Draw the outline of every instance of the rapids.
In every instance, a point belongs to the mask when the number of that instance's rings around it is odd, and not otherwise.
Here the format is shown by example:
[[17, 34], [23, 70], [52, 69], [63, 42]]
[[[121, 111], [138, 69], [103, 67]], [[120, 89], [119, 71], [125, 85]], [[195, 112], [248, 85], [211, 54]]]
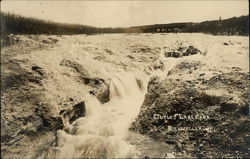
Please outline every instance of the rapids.
[[[78, 119], [68, 127], [69, 131], [68, 133], [62, 130], [57, 131], [58, 141], [58, 146], [49, 152], [48, 156], [54, 158], [123, 158], [144, 156], [142, 155], [149, 150], [144, 147], [147, 145], [156, 152], [160, 150], [155, 150], [155, 146], [152, 146], [153, 142], [149, 139], [140, 135], [128, 131], [130, 125], [139, 113], [146, 91], [146, 87], [149, 77], [140, 77], [130, 73], [120, 73], [112, 76], [110, 87], [110, 100], [108, 103], [102, 104], [95, 98], [87, 94], [86, 95], [86, 116]], [[160, 148], [165, 151], [164, 145]], [[159, 145], [157, 142], [155, 145]], [[143, 141], [145, 145], [143, 146]]]

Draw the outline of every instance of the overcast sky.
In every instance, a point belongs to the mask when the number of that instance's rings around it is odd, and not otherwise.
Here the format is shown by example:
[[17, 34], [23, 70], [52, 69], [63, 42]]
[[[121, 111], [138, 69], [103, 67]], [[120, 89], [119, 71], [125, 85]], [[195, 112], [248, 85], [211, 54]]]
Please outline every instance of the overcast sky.
[[108, 27], [144, 25], [153, 24], [158, 24], [180, 22], [197, 22], [209, 20], [219, 19], [220, 15], [223, 19], [236, 16], [247, 15], [249, 14], [248, 0], [229, 0], [225, 1], [219, 0], [208, 0], [200, 1], [196, 0], [192, 1], [188, 0], [164, 1], [78, 1], [25, 1], [3, 0], [1, 3], [1, 10], [26, 16], [34, 17], [42, 19], [51, 20], [58, 22], [63, 22], [90, 25], [100, 27]]

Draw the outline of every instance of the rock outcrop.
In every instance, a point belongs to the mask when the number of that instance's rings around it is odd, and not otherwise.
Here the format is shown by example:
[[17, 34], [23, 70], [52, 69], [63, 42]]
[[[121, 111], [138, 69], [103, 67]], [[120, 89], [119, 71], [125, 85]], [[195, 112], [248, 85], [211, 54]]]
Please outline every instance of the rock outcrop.
[[[250, 77], [248, 73], [233, 71], [229, 73], [219, 73], [213, 76], [209, 79], [202, 79], [199, 83], [195, 82], [196, 77], [191, 81], [184, 78], [176, 79], [175, 76], [180, 74], [183, 75], [187, 73], [191, 70], [201, 69], [204, 65], [199, 63], [184, 61], [169, 71], [168, 76], [163, 79], [156, 77], [151, 78], [148, 85], [148, 89], [141, 111], [136, 120], [129, 129], [161, 140], [169, 144], [175, 145], [177, 156], [182, 157], [188, 155], [196, 157], [249, 157], [249, 138], [250, 124], [248, 99], [249, 85], [249, 81]], [[200, 75], [193, 74], [199, 79]]]
[[[1, 139], [2, 155], [11, 154], [11, 157], [25, 156], [33, 155], [34, 152], [29, 151], [29, 149], [39, 150], [42, 147], [48, 144], [50, 136], [54, 133], [52, 132], [63, 128], [63, 124], [61, 119], [59, 115], [53, 110], [51, 105], [46, 101], [43, 89], [43, 84], [46, 79], [46, 73], [41, 67], [37, 66], [32, 67], [27, 70], [21, 67], [20, 63], [28, 62], [30, 61], [18, 61], [8, 60], [4, 59], [5, 67], [2, 73], [1, 84], [2, 82], [1, 93]], [[23, 149], [24, 146], [27, 149]]]
[[61, 66], [65, 66], [74, 69], [79, 75], [80, 80], [82, 80], [83, 84], [90, 86], [92, 89], [88, 92], [91, 94], [97, 97], [98, 99], [101, 103], [105, 103], [109, 101], [110, 100], [109, 97], [110, 92], [109, 91], [109, 86], [105, 80], [101, 78], [90, 75], [90, 74], [87, 69], [85, 69], [82, 65], [75, 61], [67, 60], [62, 60], [60, 63]]

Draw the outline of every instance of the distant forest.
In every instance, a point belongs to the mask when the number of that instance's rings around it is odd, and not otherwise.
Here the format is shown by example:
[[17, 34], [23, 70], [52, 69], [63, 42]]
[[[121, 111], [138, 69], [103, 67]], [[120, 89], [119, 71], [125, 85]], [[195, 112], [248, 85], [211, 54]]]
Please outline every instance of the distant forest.
[[143, 26], [136, 26], [125, 28], [100, 28], [84, 25], [76, 24], [58, 23], [50, 21], [42, 20], [34, 18], [30, 18], [8, 13], [1, 12], [1, 35], [8, 34], [52, 34], [56, 35], [61, 34], [87, 34], [110, 33], [169, 33], [173, 32], [176, 33], [180, 32], [189, 33], [205, 33], [217, 35], [240, 35], [249, 36], [249, 16], [234, 17], [229, 19], [208, 21], [203, 22], [199, 23], [179, 23], [163, 24], [159, 24]]
[[1, 12], [1, 34], [52, 34], [56, 35], [61, 34], [86, 34], [107, 33], [117, 33], [122, 32], [122, 30], [118, 28], [100, 28], [84, 25], [76, 24], [58, 23], [50, 21], [37, 19], [35, 18], [25, 17], [18, 15], [7, 13]]

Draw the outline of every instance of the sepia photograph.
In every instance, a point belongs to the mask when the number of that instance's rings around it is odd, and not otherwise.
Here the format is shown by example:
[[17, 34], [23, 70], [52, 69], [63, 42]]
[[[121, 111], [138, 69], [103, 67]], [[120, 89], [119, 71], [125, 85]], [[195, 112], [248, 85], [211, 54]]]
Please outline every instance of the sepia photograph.
[[250, 105], [249, 40], [249, 0], [91, 0], [1, 0], [1, 127], [1, 159], [73, 159], [96, 158], [100, 159], [131, 158], [141, 159], [164, 158], [250, 158]]

